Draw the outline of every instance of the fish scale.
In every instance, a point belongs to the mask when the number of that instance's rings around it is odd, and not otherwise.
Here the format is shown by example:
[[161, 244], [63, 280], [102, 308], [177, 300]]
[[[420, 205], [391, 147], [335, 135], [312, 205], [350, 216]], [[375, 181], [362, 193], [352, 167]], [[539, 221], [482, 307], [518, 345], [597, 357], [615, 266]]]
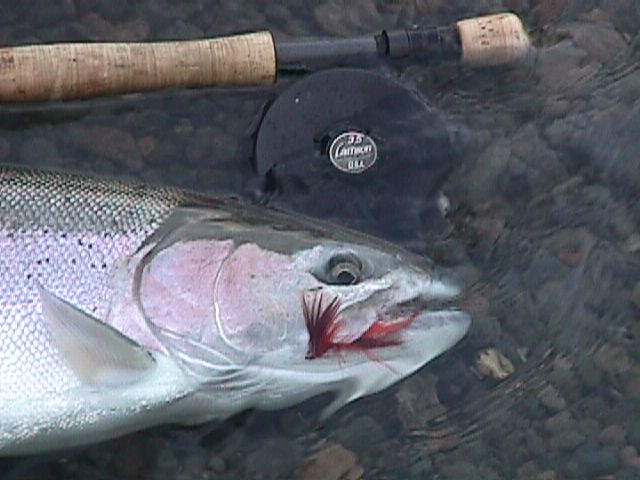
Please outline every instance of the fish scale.
[[56, 294], [99, 318], [104, 318], [111, 298], [110, 277], [119, 262], [136, 251], [145, 240], [184, 198], [181, 193], [168, 189], [160, 189], [66, 176], [59, 174], [24, 171], [6, 168], [0, 170], [0, 276], [0, 308], [3, 313], [0, 323], [0, 363], [2, 370], [0, 377], [0, 400], [61, 391], [77, 386], [78, 381], [51, 343], [49, 334], [43, 322], [38, 292], [35, 286], [37, 282]]

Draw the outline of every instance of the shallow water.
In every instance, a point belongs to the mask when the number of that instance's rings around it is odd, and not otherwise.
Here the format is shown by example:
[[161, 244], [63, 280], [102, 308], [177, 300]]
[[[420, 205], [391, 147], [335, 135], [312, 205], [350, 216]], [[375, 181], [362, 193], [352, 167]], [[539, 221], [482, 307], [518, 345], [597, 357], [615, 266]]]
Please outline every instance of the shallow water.
[[[640, 91], [639, 48], [640, 5], [633, 0], [349, 1], [236, 2], [147, 0], [143, 2], [83, 0], [35, 0], [28, 5], [0, 6], [0, 39], [6, 44], [77, 40], [135, 40], [189, 38], [266, 28], [282, 36], [348, 35], [415, 23], [446, 24], [464, 16], [510, 9], [522, 15], [538, 51], [534, 59], [519, 67], [474, 71], [454, 65], [412, 66], [383, 72], [418, 90], [444, 122], [452, 143], [451, 152], [428, 152], [448, 163], [446, 176], [436, 168], [422, 191], [407, 187], [400, 176], [332, 194], [352, 201], [344, 210], [319, 201], [317, 184], [261, 198], [268, 203], [324, 217], [390, 238], [457, 271], [471, 287], [468, 305], [475, 322], [466, 340], [411, 378], [382, 394], [356, 402], [335, 415], [322, 429], [314, 420], [325, 399], [317, 399], [283, 412], [246, 414], [220, 425], [191, 429], [157, 429], [70, 453], [0, 463], [0, 478], [107, 478], [264, 479], [291, 478], [306, 458], [334, 443], [357, 455], [343, 460], [345, 468], [359, 464], [366, 478], [527, 479], [640, 478], [640, 356], [638, 347], [640, 330]], [[250, 162], [256, 115], [282, 86], [263, 90], [171, 92], [46, 106], [1, 106], [0, 162], [68, 169], [169, 184], [212, 193], [231, 193], [254, 199], [262, 197], [262, 180], [252, 173]], [[483, 376], [477, 362], [485, 349], [501, 352], [515, 368], [503, 381]], [[445, 219], [434, 203], [439, 191], [451, 202]], [[405, 162], [398, 167], [409, 179], [424, 174]], [[339, 451], [329, 449], [325, 459], [339, 465]]]

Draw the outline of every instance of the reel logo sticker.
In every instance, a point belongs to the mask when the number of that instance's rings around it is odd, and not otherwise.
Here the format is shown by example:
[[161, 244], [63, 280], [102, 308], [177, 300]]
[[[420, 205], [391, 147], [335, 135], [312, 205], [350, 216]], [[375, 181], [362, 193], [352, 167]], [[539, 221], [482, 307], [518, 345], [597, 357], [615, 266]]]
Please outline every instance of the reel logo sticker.
[[333, 165], [338, 169], [346, 173], [356, 174], [361, 173], [373, 166], [377, 159], [377, 146], [373, 139], [367, 135], [356, 131], [350, 131], [338, 135], [331, 143], [329, 149], [329, 157]]

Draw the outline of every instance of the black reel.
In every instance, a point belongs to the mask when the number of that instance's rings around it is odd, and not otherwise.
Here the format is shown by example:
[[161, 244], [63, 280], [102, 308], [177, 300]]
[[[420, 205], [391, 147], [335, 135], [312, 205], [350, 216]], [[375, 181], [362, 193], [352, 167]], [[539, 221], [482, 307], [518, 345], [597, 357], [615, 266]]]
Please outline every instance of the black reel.
[[367, 70], [351, 68], [341, 68], [321, 71], [307, 76], [289, 86], [269, 106], [260, 123], [255, 142], [254, 167], [258, 174], [266, 177], [264, 194], [270, 196], [270, 203], [322, 218], [350, 219], [349, 225], [355, 227], [375, 225], [374, 231], [389, 237], [403, 237], [421, 227], [433, 211], [433, 203], [428, 198], [451, 167], [452, 159], [449, 135], [442, 119], [422, 97], [397, 81]]

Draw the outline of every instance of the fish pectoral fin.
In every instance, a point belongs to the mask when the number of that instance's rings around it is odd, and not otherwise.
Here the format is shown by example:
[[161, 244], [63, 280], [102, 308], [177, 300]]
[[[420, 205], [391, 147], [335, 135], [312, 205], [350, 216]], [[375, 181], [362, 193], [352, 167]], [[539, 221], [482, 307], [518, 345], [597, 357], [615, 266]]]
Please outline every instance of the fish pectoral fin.
[[38, 285], [43, 314], [54, 343], [64, 360], [81, 381], [91, 386], [117, 386], [134, 383], [147, 374], [155, 365], [155, 361], [148, 351], [115, 329], [52, 293], [41, 285]]
[[323, 409], [320, 414], [319, 421], [322, 423], [324, 423], [339, 410], [349, 403], [358, 398], [357, 394], [350, 390], [343, 391], [338, 391], [333, 399], [330, 404]]

